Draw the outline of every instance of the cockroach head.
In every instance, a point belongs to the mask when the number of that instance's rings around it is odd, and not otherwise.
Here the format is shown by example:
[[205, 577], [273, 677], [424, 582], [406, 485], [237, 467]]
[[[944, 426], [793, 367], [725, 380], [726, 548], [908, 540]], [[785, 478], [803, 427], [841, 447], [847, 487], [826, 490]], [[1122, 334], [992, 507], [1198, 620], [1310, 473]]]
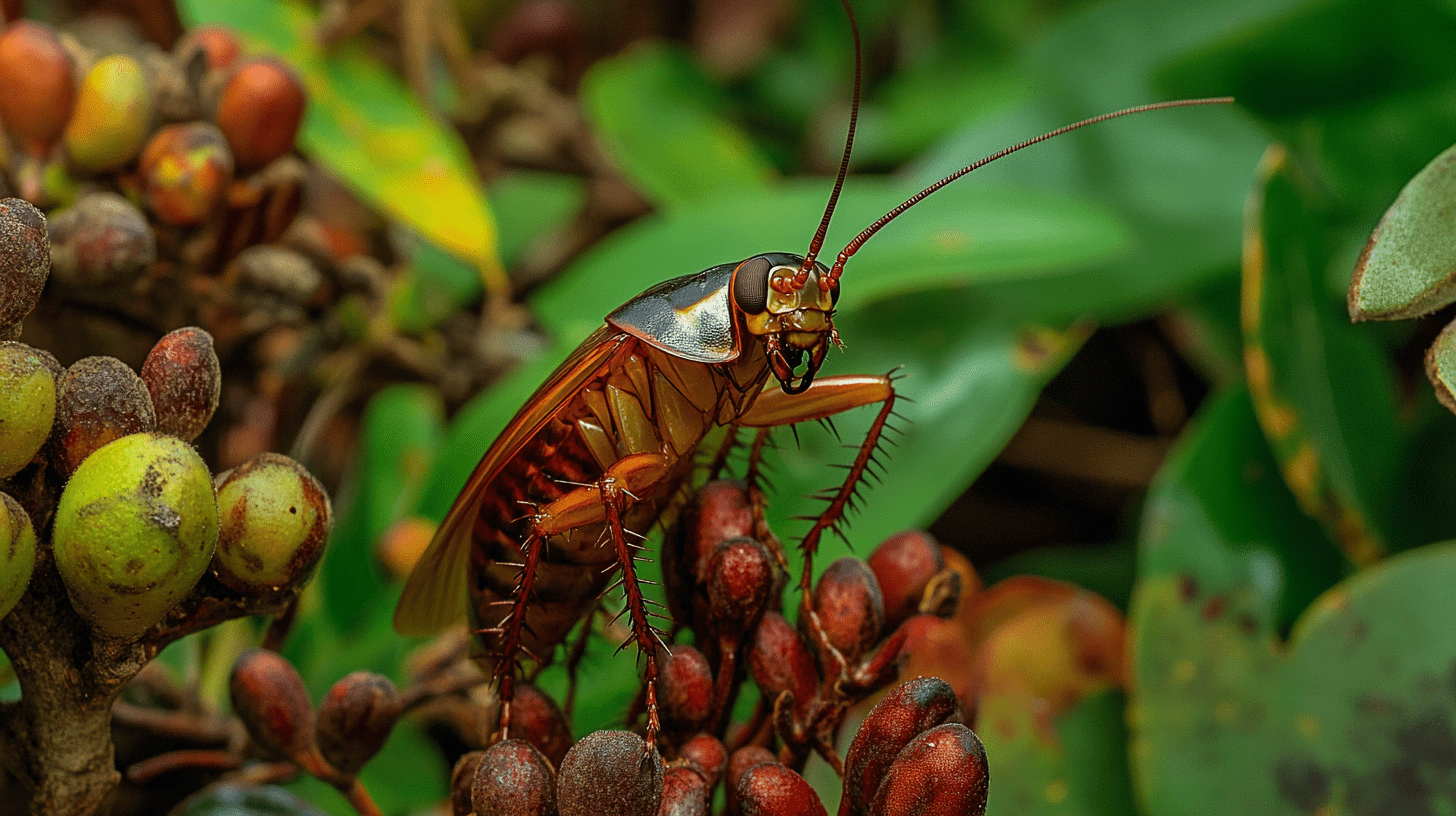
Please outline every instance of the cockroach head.
[[[747, 332], [763, 342], [775, 377], [786, 393], [795, 394], [807, 390], [824, 359], [830, 344], [839, 342], [831, 320], [839, 292], [837, 281], [830, 284], [827, 267], [814, 261], [807, 274], [803, 274], [804, 256], [785, 253], [769, 253], [754, 256], [740, 263], [734, 272], [731, 285], [733, 302]], [[803, 365], [803, 373], [795, 373]]]

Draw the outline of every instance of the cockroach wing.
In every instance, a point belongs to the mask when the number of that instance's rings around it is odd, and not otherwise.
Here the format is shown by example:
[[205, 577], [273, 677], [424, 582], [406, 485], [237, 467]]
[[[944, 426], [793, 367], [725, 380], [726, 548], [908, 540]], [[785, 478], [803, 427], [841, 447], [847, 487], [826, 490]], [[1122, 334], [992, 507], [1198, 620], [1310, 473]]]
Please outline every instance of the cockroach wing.
[[553, 373], [519, 411], [485, 453], [409, 576], [393, 620], [395, 631], [404, 636], [430, 635], [460, 620], [467, 610], [467, 569], [475, 525], [482, 498], [492, 489], [498, 471], [528, 443], [563, 405], [578, 393], [591, 379], [601, 374], [601, 365], [632, 337], [605, 325], [588, 337]]
[[658, 284], [615, 310], [606, 319], [608, 324], [636, 337], [646, 343], [680, 358], [703, 363], [721, 363], [734, 361], [740, 356], [741, 347], [735, 331], [729, 287], [736, 264], [725, 264]]

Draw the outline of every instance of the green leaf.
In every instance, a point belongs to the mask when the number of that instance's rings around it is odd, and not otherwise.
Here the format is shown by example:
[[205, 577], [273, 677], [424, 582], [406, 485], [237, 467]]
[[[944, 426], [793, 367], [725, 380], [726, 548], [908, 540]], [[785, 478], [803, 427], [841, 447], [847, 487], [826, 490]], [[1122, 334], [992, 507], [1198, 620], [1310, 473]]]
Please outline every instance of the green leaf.
[[1260, 814], [1441, 812], [1452, 799], [1445, 780], [1451, 769], [1452, 721], [1456, 716], [1456, 688], [1451, 681], [1456, 661], [1456, 631], [1448, 624], [1456, 612], [1456, 599], [1448, 589], [1456, 579], [1456, 545], [1448, 543], [1409, 551], [1363, 571], [1321, 596], [1300, 619], [1288, 644], [1279, 643], [1261, 613], [1260, 590], [1251, 580], [1207, 591], [1190, 575], [1162, 575], [1139, 587], [1133, 614], [1134, 697], [1129, 710], [1134, 776], [1148, 816], [1244, 813]]
[[384, 67], [359, 43], [344, 43], [325, 52], [318, 43], [316, 12], [297, 0], [181, 0], [178, 7], [188, 25], [221, 24], [237, 30], [250, 50], [276, 53], [290, 61], [303, 76], [310, 100], [299, 138], [301, 148], [379, 210], [417, 230], [422, 235], [473, 264], [489, 288], [506, 291], [493, 220], [467, 149], [457, 134], [432, 118], [409, 93], [396, 75]]
[[1391, 493], [1384, 488], [1396, 478], [1401, 447], [1397, 427], [1393, 377], [1372, 336], [1348, 324], [1324, 284], [1329, 252], [1319, 207], [1286, 151], [1276, 146], [1265, 156], [1246, 216], [1243, 310], [1246, 373], [1260, 421], [1280, 463], [1286, 480], [1306, 511], [1321, 521], [1355, 564], [1368, 564], [1390, 547]]
[[384, 584], [375, 553], [377, 542], [391, 524], [403, 517], [416, 503], [444, 435], [443, 405], [436, 390], [424, 386], [397, 384], [380, 391], [369, 403], [362, 418], [359, 455], [349, 488], [339, 497], [339, 518], [327, 549], [321, 577], [327, 589], [328, 613], [338, 630], [348, 632], [360, 623], [365, 610], [378, 604]]
[[654, 204], [665, 209], [686, 208], [727, 193], [764, 187], [773, 172], [748, 137], [712, 108], [713, 88], [684, 51], [663, 44], [641, 45], [621, 55], [596, 62], [581, 83], [582, 104], [608, 154]]
[[[1064, 196], [1000, 188], [950, 186], [875, 235], [851, 260], [841, 282], [840, 313], [867, 308], [872, 302], [891, 295], [967, 284], [1006, 283], [1008, 288], [1094, 268], [1126, 250], [1129, 237], [1117, 219], [1102, 209]], [[768, 251], [805, 252], [827, 199], [828, 187], [821, 182], [798, 182], [750, 195], [712, 200], [700, 206], [644, 219], [622, 230], [584, 256], [531, 301], [542, 321], [564, 339], [585, 338], [611, 309], [662, 281]], [[881, 179], [852, 177], [840, 200], [826, 254], [916, 190]], [[847, 346], [858, 343], [853, 335], [841, 331]], [[983, 313], [995, 304], [977, 304]], [[581, 304], [601, 304], [589, 311]]]
[[1456, 145], [1440, 154], [1410, 180], [1375, 229], [1357, 263], [1349, 291], [1349, 309], [1352, 320], [1407, 318], [1433, 311], [1456, 300], [1456, 221]]
[[1318, 524], [1302, 512], [1279, 474], [1278, 466], [1260, 429], [1247, 391], [1236, 387], [1213, 397], [1202, 409], [1165, 462], [1147, 495], [1140, 536], [1138, 572], [1141, 580], [1169, 576], [1186, 576], [1206, 592], [1226, 592], [1239, 585], [1249, 585], [1260, 625], [1285, 630], [1306, 606], [1341, 577], [1345, 562]]
[[582, 205], [586, 195], [585, 185], [580, 179], [556, 173], [521, 171], [503, 172], [492, 181], [488, 192], [495, 209], [500, 237], [501, 255], [508, 267], [515, 267], [529, 248], [542, 236], [563, 227]]
[[1134, 812], [1127, 760], [1127, 735], [1123, 717], [1124, 694], [1108, 690], [1088, 697], [1054, 720], [1050, 732], [1031, 710], [1023, 710], [1010, 731], [1006, 730], [1007, 719], [997, 719], [1001, 727], [983, 728], [979, 732], [993, 770], [993, 782], [986, 812], [990, 816], [1099, 816]]

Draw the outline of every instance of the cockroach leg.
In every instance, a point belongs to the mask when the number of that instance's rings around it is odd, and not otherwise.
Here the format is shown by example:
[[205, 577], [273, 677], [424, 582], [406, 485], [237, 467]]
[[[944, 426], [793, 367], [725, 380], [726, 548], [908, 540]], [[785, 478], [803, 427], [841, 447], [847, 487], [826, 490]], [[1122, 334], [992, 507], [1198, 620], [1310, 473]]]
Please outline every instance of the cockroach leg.
[[842, 677], [847, 673], [847, 663], [829, 643], [811, 603], [813, 559], [825, 530], [836, 529], [848, 509], [854, 506], [858, 489], [867, 473], [874, 474], [872, 469], [897, 398], [891, 375], [865, 376], [852, 375], [828, 378], [815, 382], [801, 394], [791, 396], [775, 391], [765, 391], [740, 421], [744, 426], [766, 428], [803, 421], [823, 419], [855, 407], [877, 403], [882, 404], [840, 486], [824, 494], [827, 504], [801, 542], [804, 561], [799, 583], [801, 594], [801, 619], [805, 621], [808, 633], [825, 652], [832, 656]]
[[628, 498], [623, 487], [610, 477], [604, 477], [599, 484], [603, 504], [606, 514], [607, 529], [614, 547], [621, 572], [620, 582], [627, 602], [626, 611], [630, 620], [632, 635], [620, 646], [619, 650], [634, 642], [645, 661], [644, 683], [647, 720], [646, 744], [654, 747], [660, 726], [657, 696], [657, 668], [656, 652], [658, 647], [667, 648], [649, 620], [647, 606], [641, 590], [642, 580], [637, 576], [635, 550], [640, 550], [641, 546], [629, 544], [621, 519], [621, 510]]

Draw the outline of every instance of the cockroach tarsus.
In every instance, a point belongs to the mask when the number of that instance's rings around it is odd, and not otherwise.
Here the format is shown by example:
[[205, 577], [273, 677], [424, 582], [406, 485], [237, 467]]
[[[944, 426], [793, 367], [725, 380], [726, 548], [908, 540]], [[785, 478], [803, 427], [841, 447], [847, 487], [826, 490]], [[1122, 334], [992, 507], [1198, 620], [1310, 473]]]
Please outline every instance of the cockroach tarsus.
[[[845, 263], [873, 234], [928, 195], [983, 165], [1055, 136], [1112, 118], [1166, 108], [1231, 102], [1228, 98], [1180, 100], [1133, 107], [1082, 120], [1001, 150], [925, 188], [862, 230], [827, 266], [817, 260], [848, 168], [859, 104], [861, 78], [859, 33], [847, 0], [843, 0], [856, 46], [854, 95], [844, 153], [822, 220], [806, 254], [766, 253], [660, 283], [615, 310], [536, 391], [487, 450], [410, 576], [394, 618], [402, 635], [426, 635], [453, 623], [464, 610], [489, 648], [483, 659], [499, 683], [501, 736], [507, 732], [518, 661], [523, 654], [543, 664], [581, 618], [595, 609], [611, 572], [619, 572], [631, 637], [643, 658], [647, 743], [653, 745], [658, 731], [656, 650], [662, 643], [642, 593], [633, 530], [648, 530], [672, 505], [694, 473], [695, 455], [712, 427], [766, 430], [829, 417], [855, 407], [881, 405], [843, 480], [804, 538], [800, 614], [808, 634], [833, 653], [809, 604], [813, 557], [823, 533], [840, 523], [879, 447], [897, 399], [891, 375], [842, 375], [815, 380], [830, 346], [840, 344], [832, 319]], [[771, 375], [779, 387], [765, 387]]]

